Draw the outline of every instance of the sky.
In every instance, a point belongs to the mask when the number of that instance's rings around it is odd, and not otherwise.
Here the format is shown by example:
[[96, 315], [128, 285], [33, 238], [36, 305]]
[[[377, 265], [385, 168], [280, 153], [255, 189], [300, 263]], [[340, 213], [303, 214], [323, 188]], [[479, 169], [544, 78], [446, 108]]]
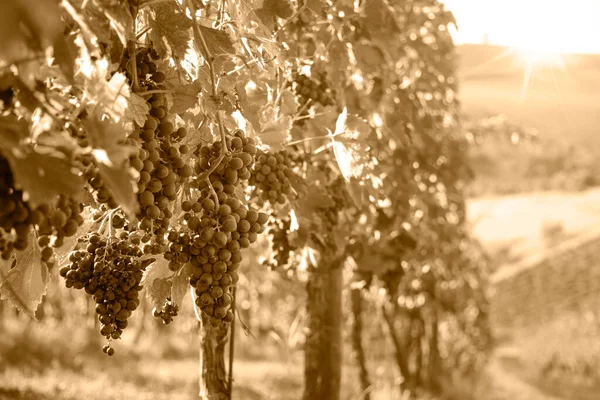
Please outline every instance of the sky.
[[600, 53], [600, 0], [442, 0], [455, 15], [459, 30], [455, 35], [456, 43], [482, 43], [485, 34], [487, 34], [489, 43], [542, 52], [581, 53]]

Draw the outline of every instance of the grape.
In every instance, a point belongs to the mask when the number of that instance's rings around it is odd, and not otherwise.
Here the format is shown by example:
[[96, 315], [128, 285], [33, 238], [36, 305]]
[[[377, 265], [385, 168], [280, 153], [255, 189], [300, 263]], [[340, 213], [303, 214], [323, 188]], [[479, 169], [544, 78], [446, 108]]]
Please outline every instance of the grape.
[[[96, 233], [89, 234], [81, 239], [86, 249], [73, 250], [68, 256], [69, 264], [59, 269], [59, 274], [65, 278], [65, 284], [67, 288], [82, 289], [93, 297], [96, 303], [96, 312], [101, 323], [100, 333], [108, 339], [115, 339], [119, 338], [131, 314], [139, 305], [139, 292], [142, 288], [140, 282], [147, 263], [140, 261], [141, 251], [137, 245], [131, 242], [131, 237], [125, 231], [117, 238], [107, 239]], [[102, 350], [109, 355], [114, 354], [114, 350], [106, 346]]]
[[320, 83], [302, 74], [296, 76], [294, 83], [295, 83], [296, 93], [299, 96], [301, 104], [305, 104], [310, 100], [317, 102], [324, 106], [331, 106], [335, 104], [333, 97], [334, 94], [325, 81]]

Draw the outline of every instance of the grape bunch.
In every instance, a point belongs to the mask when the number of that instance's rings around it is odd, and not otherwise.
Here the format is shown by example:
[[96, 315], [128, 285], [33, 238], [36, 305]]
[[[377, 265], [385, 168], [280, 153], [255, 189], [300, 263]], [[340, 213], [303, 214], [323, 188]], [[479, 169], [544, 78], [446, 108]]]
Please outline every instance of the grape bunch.
[[262, 151], [258, 152], [255, 164], [249, 182], [252, 185], [256, 188], [257, 196], [260, 202], [269, 202], [273, 205], [278, 204], [284, 204], [288, 198], [297, 196], [297, 193], [293, 190], [292, 182], [297, 182], [300, 178], [297, 176], [292, 168], [293, 164], [289, 153], [285, 149], [274, 153], [270, 153]]
[[163, 322], [166, 326], [172, 322], [174, 317], [178, 315], [179, 307], [173, 303], [170, 297], [167, 297], [165, 304], [160, 309], [155, 307], [152, 313], [155, 318], [160, 318]]
[[[95, 232], [81, 239], [86, 249], [73, 250], [68, 256], [69, 264], [61, 268], [59, 272], [61, 276], [65, 278], [65, 284], [67, 288], [84, 289], [87, 294], [92, 295], [96, 304], [96, 310], [101, 326], [100, 333], [108, 339], [118, 339], [128, 324], [128, 320], [132, 312], [140, 305], [139, 293], [142, 288], [140, 284], [144, 270], [152, 260], [140, 261], [142, 253], [139, 247], [130, 240], [128, 233], [123, 231], [118, 237], [106, 238]], [[110, 346], [104, 350], [107, 354], [112, 355], [109, 350]]]
[[41, 222], [43, 215], [39, 212], [32, 213], [30, 208], [23, 198], [23, 192], [15, 188], [15, 184], [13, 176], [8, 160], [0, 155], [0, 250], [2, 259], [8, 260], [15, 250], [24, 250], [28, 244], [28, 238], [33, 224]]
[[171, 269], [175, 270], [188, 261], [194, 268], [189, 284], [195, 288], [197, 306], [210, 318], [211, 324], [216, 327], [233, 320], [231, 287], [236, 284], [239, 278], [237, 271], [242, 260], [241, 250], [248, 247], [257, 240], [258, 234], [263, 232], [268, 219], [267, 215], [246, 207], [236, 196], [236, 192], [251, 176], [251, 171], [257, 151], [254, 139], [246, 137], [241, 130], [236, 130], [232, 136], [226, 138], [227, 154], [222, 154], [223, 149], [221, 141], [199, 147], [196, 152], [198, 158], [195, 167], [195, 178], [189, 183], [198, 191], [198, 197], [194, 200], [187, 200], [182, 203], [183, 217], [185, 223], [180, 229], [172, 229], [167, 234], [168, 250], [165, 254]]
[[37, 228], [38, 237], [37, 241], [41, 251], [41, 261], [45, 262], [48, 266], [52, 265], [51, 259], [54, 253], [52, 248], [61, 246], [65, 237], [73, 236], [83, 222], [81, 214], [83, 210], [82, 204], [77, 200], [61, 195], [58, 198], [56, 205], [42, 204], [33, 210], [23, 198], [23, 192], [15, 187], [14, 177], [6, 158], [0, 156], [0, 254], [3, 260], [8, 260], [15, 250], [20, 251], [25, 250], [29, 243], [29, 236], [33, 228]]
[[270, 218], [269, 221], [267, 232], [271, 238], [271, 252], [268, 258], [262, 262], [263, 264], [273, 269], [284, 267], [289, 265], [293, 252], [299, 248], [290, 241], [291, 229], [291, 218], [288, 214], [285, 218]]
[[320, 83], [303, 74], [298, 74], [295, 78], [294, 82], [295, 84], [295, 93], [299, 96], [301, 104], [305, 104], [310, 100], [319, 103], [324, 106], [330, 106], [335, 105], [333, 92], [329, 87], [325, 80]]
[[[172, 215], [172, 207], [177, 195], [178, 190], [183, 182], [192, 176], [193, 172], [192, 166], [184, 161], [184, 157], [189, 151], [189, 146], [180, 143], [189, 133], [185, 127], [176, 128], [172, 121], [168, 102], [164, 93], [152, 93], [146, 100], [150, 111], [150, 115], [143, 126], [138, 126], [128, 139], [128, 143], [135, 146], [138, 150], [130, 159], [130, 165], [139, 172], [138, 187], [138, 199], [140, 210], [138, 228], [154, 235], [145, 242], [152, 240], [151, 247], [147, 247], [151, 253], [158, 254], [165, 251], [163, 238], [169, 226]], [[155, 50], [146, 48], [140, 50], [136, 56], [137, 77], [142, 90], [164, 90], [165, 73], [159, 70], [154, 61], [157, 57]], [[132, 80], [132, 74], [127, 72], [128, 79]]]

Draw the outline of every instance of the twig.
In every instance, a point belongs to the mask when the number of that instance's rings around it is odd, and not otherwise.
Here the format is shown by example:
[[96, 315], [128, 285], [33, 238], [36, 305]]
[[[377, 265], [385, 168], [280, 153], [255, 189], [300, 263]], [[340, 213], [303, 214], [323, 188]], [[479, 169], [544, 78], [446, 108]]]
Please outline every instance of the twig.
[[130, 71], [132, 75], [133, 87], [133, 92], [139, 92], [140, 88], [138, 78], [136, 60], [136, 45], [134, 41], [130, 40], [127, 44], [129, 55]]
[[307, 6], [308, 2], [304, 2], [304, 4], [300, 7], [298, 9], [295, 14], [290, 17], [282, 26], [275, 31], [273, 35], [275, 36], [281, 31], [287, 27], [290, 23], [296, 19], [299, 15]]
[[138, 40], [146, 33], [151, 30], [151, 27], [149, 26], [145, 28], [142, 31], [136, 35], [136, 40]]

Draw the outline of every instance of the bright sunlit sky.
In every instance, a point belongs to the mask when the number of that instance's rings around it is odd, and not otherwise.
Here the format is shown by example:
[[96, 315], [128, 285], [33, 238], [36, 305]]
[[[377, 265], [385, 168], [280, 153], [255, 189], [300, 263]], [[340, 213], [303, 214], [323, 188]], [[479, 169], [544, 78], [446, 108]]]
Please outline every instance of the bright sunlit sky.
[[487, 34], [489, 43], [543, 52], [578, 53], [600, 53], [600, 0], [442, 0], [455, 15], [459, 29], [455, 36], [456, 43], [482, 43], [485, 34]]

